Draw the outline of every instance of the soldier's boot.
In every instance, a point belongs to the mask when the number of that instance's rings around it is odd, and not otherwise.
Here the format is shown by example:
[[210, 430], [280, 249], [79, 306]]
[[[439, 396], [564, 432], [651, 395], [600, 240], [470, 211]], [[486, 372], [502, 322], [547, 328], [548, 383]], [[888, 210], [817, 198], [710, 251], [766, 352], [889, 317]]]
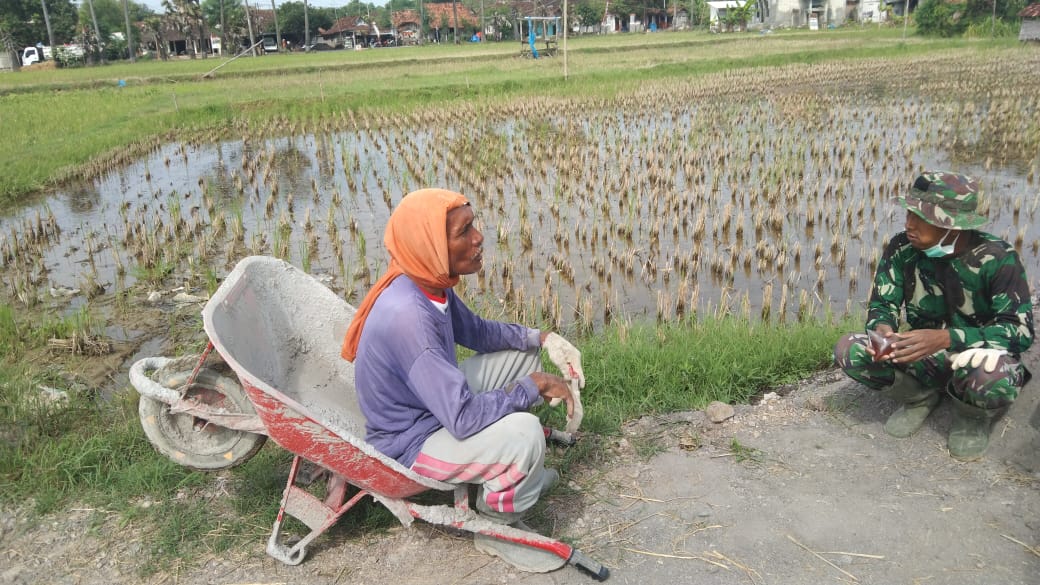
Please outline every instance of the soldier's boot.
[[994, 409], [985, 409], [965, 403], [951, 396], [954, 409], [954, 415], [948, 439], [948, 445], [951, 456], [959, 460], [968, 461], [981, 458], [988, 446], [989, 438], [993, 423], [1007, 412], [1008, 406]]
[[917, 379], [899, 370], [895, 370], [895, 380], [892, 386], [881, 390], [882, 394], [903, 404], [888, 418], [883, 427], [886, 433], [897, 438], [907, 438], [919, 429], [930, 414], [940, 402], [941, 396], [936, 390], [924, 388]]

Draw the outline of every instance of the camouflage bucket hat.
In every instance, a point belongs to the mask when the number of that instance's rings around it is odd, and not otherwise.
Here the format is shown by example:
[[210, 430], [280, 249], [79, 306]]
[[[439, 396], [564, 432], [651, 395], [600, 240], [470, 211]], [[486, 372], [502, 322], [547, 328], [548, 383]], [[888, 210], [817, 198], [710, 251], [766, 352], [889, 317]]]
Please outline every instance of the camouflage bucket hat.
[[987, 218], [977, 212], [980, 189], [977, 180], [966, 175], [944, 171], [928, 171], [917, 177], [913, 184], [909, 194], [897, 196], [897, 201], [905, 208], [913, 212], [930, 224], [942, 228], [956, 230], [974, 229], [986, 223]]

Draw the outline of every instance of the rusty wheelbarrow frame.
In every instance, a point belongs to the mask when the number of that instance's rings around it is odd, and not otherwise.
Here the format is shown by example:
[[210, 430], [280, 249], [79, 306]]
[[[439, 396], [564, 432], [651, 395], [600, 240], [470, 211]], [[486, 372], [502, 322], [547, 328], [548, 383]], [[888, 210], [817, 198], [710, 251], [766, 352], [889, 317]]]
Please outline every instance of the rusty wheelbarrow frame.
[[[531, 532], [491, 522], [469, 506], [469, 486], [447, 484], [414, 473], [364, 441], [364, 422], [353, 388], [353, 365], [339, 357], [340, 343], [355, 309], [311, 276], [276, 258], [253, 256], [240, 261], [205, 306], [202, 313], [209, 344], [186, 382], [178, 389], [166, 388], [150, 380], [149, 374], [166, 364], [163, 358], [145, 358], [132, 367], [131, 380], [143, 397], [163, 404], [172, 411], [204, 422], [191, 428], [218, 425], [246, 435], [267, 436], [294, 456], [267, 548], [269, 556], [292, 566], [303, 562], [309, 545], [367, 495], [386, 506], [405, 527], [417, 519], [548, 551], [601, 581], [609, 577], [609, 570], [569, 544]], [[214, 349], [236, 377], [252, 408], [215, 408], [200, 400], [185, 400], [184, 388], [192, 387]], [[329, 471], [325, 497], [321, 500], [297, 484], [304, 460]], [[292, 545], [282, 542], [282, 524], [287, 514], [303, 522], [311, 531]], [[454, 505], [420, 505], [409, 499], [428, 490], [453, 491]], [[570, 440], [570, 436], [547, 433], [547, 438]], [[219, 392], [234, 392], [227, 384]]]

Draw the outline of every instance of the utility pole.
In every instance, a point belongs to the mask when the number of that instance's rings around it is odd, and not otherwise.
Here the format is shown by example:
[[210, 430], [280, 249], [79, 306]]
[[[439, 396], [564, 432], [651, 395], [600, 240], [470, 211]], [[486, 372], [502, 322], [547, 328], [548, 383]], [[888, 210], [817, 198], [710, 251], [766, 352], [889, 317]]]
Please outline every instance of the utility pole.
[[279, 51], [282, 51], [282, 38], [280, 32], [280, 26], [278, 22], [278, 17], [275, 4], [275, 0], [271, 0], [271, 4], [273, 16], [275, 21], [276, 35], [276, 40], [277, 46]]
[[308, 12], [308, 4], [307, 0], [304, 0], [303, 4], [304, 6], [305, 43], [305, 51], [309, 51], [311, 43], [310, 40], [309, 17]]
[[995, 27], [996, 5], [996, 0], [993, 0], [993, 9], [991, 23], [991, 38], [995, 37]]
[[221, 39], [221, 52], [222, 56], [226, 53], [227, 49], [226, 22], [225, 24], [225, 9], [224, 0], [220, 0], [220, 17]]
[[424, 4], [423, 0], [417, 0], [419, 7], [419, 16], [420, 14], [419, 23], [419, 35], [418, 44], [421, 46], [424, 40], [425, 30]]
[[93, 24], [94, 30], [98, 45], [100, 56], [100, 60], [104, 65], [105, 61], [104, 52], [102, 46], [102, 40], [92, 0], [87, 0]]
[[256, 51], [256, 43], [252, 26], [251, 21], [250, 8], [249, 10], [248, 0], [244, 0], [244, 4], [246, 15], [247, 25], [250, 41], [250, 48], [252, 56], [255, 57], [257, 56]]
[[905, 0], [904, 14], [904, 18], [903, 37], [905, 40], [907, 29], [907, 25], [909, 18], [909, 0]]
[[569, 31], [568, 18], [568, 1], [564, 0], [563, 5], [563, 67], [564, 79], [568, 80], [567, 40]]
[[133, 40], [127, 0], [122, 0], [122, 4], [124, 15], [126, 30], [127, 47], [131, 64], [132, 63], [136, 63], [136, 57]]
[[458, 28], [459, 24], [457, 10], [457, 0], [452, 0], [453, 18], [453, 36], [454, 44], [458, 45]]
[[54, 36], [51, 23], [49, 17], [46, 0], [41, 0], [41, 1], [45, 23], [48, 35], [48, 41], [53, 50], [55, 43]]

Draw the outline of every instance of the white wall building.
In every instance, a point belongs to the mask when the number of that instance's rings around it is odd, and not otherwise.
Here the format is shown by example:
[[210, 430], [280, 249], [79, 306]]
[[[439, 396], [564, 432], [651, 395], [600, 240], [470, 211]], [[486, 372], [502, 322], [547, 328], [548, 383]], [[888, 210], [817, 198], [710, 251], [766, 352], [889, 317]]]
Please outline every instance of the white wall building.
[[[724, 30], [727, 13], [730, 9], [742, 7], [746, 2], [752, 0], [713, 0], [706, 2], [709, 8], [709, 26], [711, 31], [716, 32]], [[746, 24], [750, 25], [758, 21], [755, 17]]]
[[831, 24], [839, 26], [845, 23], [846, 0], [770, 0], [759, 4], [769, 4], [765, 10], [768, 14], [762, 14], [763, 24], [773, 27], [808, 27], [810, 17], [816, 15], [821, 29]]

